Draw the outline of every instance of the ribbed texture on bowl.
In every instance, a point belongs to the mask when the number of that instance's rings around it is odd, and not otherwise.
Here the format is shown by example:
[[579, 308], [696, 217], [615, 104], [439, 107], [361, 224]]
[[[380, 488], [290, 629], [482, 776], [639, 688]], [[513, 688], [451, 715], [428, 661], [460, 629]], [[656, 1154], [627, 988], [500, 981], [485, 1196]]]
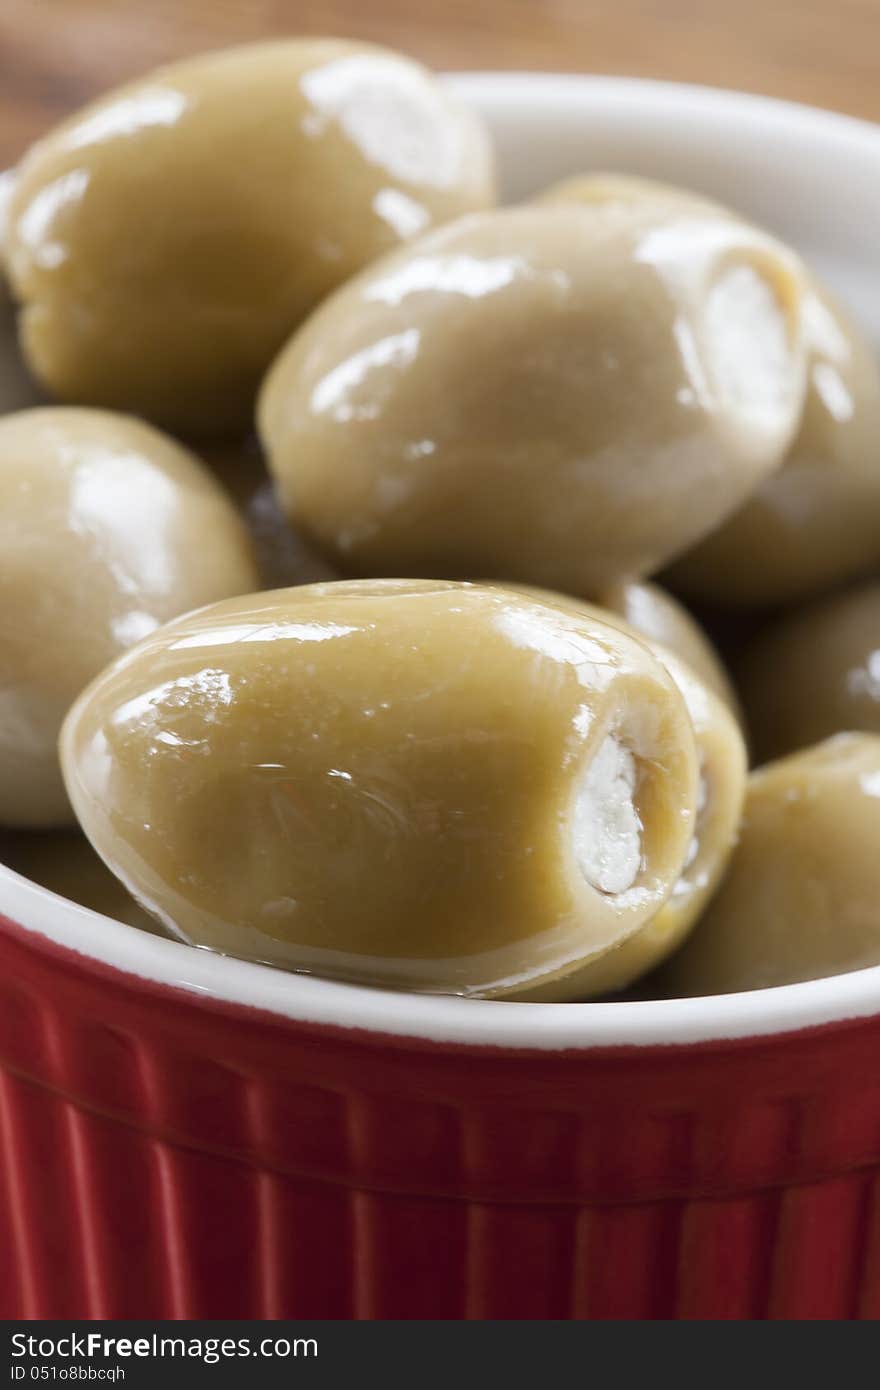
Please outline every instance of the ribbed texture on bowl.
[[155, 1318], [877, 1318], [880, 1314], [880, 1022], [876, 1019], [772, 1038], [691, 1046], [550, 1053], [456, 1047], [308, 1026], [122, 975], [0, 922], [0, 1316]]

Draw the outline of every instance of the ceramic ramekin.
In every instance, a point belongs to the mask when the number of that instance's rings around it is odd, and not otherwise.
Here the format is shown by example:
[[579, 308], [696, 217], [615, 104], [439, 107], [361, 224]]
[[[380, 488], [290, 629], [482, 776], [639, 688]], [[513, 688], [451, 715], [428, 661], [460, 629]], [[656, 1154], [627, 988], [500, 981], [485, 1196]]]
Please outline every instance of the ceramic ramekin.
[[[397, 995], [286, 975], [142, 934], [64, 901], [0, 868], [0, 1316], [70, 1318], [875, 1318], [880, 1311], [880, 969], [754, 994], [682, 1002], [530, 1005]], [[506, 194], [513, 198], [582, 168], [613, 168], [675, 180], [729, 201], [791, 239], [811, 256], [880, 340], [880, 280], [874, 262], [880, 206], [880, 129], [841, 117], [744, 95], [628, 80], [504, 74], [457, 77], [454, 85], [489, 116], [499, 141]]]

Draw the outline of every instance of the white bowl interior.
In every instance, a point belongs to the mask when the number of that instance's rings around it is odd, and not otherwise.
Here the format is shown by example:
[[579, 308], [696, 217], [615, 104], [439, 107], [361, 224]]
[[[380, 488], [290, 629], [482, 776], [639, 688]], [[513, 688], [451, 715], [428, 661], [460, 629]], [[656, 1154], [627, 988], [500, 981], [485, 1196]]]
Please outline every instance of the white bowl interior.
[[[880, 127], [808, 108], [735, 93], [630, 79], [500, 73], [456, 75], [447, 79], [467, 101], [484, 112], [497, 138], [504, 198], [512, 201], [563, 177], [590, 169], [630, 172], [682, 184], [728, 203], [793, 243], [825, 276], [880, 345], [880, 300], [876, 232], [880, 219]], [[521, 1004], [390, 993], [294, 975], [212, 954], [125, 927], [35, 886], [0, 864], [0, 915], [75, 951], [142, 978], [310, 1022], [459, 1043], [544, 1049], [679, 1043], [777, 1033], [880, 1012], [880, 967], [808, 983], [751, 993], [679, 1001], [579, 1004]]]

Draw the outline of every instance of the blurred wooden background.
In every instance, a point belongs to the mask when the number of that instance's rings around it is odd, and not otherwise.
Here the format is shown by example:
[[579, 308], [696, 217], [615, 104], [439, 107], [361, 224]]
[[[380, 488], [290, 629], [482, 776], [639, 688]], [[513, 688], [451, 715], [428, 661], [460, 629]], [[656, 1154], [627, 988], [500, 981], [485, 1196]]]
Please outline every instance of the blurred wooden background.
[[655, 76], [746, 89], [804, 101], [880, 120], [880, 0], [319, 0], [0, 0], [0, 166], [13, 160], [34, 136], [93, 94], [165, 60], [204, 49], [275, 34], [318, 33], [368, 38], [394, 45], [440, 68], [529, 68]]

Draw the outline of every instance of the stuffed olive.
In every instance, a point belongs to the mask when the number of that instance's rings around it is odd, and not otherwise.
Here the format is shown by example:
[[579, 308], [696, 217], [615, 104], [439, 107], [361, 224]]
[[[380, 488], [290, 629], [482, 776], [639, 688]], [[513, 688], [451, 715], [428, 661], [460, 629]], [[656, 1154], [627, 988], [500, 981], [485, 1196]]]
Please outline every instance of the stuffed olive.
[[437, 582], [392, 580], [307, 586], [221, 603], [168, 625], [102, 674], [81, 696], [66, 720], [61, 742], [66, 784], [81, 823], [99, 853], [140, 902], [188, 941], [239, 956], [361, 983], [470, 995], [509, 995], [572, 972], [639, 929], [667, 899], [684, 865], [693, 833], [698, 783], [697, 750], [685, 703], [666, 669], [643, 645], [606, 623], [510, 592]]
[[29, 366], [52, 394], [71, 402], [132, 410], [174, 430], [219, 433], [249, 424], [260, 377], [289, 334], [324, 295], [377, 256], [433, 226], [493, 202], [493, 156], [482, 123], [418, 64], [379, 47], [335, 40], [295, 39], [262, 43], [182, 60], [101, 98], [39, 141], [21, 162], [9, 216], [8, 265], [21, 310], [21, 337]]
[[700, 216], [678, 221], [662, 210], [560, 205], [513, 208], [462, 219], [370, 268], [320, 307], [280, 354], [261, 393], [258, 415], [263, 442], [287, 513], [324, 548], [332, 562], [351, 573], [412, 573], [519, 580], [594, 597], [606, 585], [651, 573], [718, 525], [781, 461], [799, 422], [804, 385], [800, 321], [801, 263], [772, 239], [728, 218]]

